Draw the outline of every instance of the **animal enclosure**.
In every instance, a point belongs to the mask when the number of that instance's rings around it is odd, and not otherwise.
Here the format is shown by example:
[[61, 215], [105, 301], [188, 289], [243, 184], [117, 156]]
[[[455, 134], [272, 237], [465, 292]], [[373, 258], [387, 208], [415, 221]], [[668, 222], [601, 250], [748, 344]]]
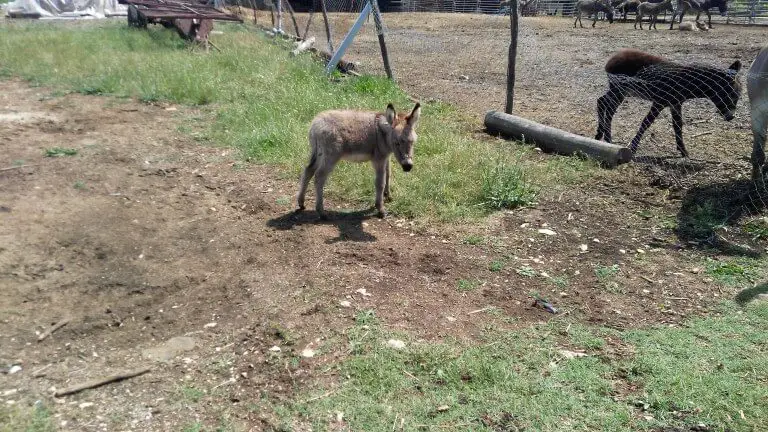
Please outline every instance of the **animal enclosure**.
[[[521, 18], [517, 59], [514, 114], [543, 124], [588, 137], [595, 137], [597, 126], [596, 102], [608, 87], [608, 77], [604, 68], [609, 57], [621, 48], [636, 48], [684, 65], [694, 63], [725, 69], [738, 59], [744, 66], [736, 81], [743, 83], [745, 71], [764, 43], [765, 27], [729, 25], [713, 16], [714, 29], [706, 32], [682, 32], [664, 25], [653, 31], [633, 30], [633, 23], [598, 21], [596, 28], [573, 28], [573, 18], [538, 16]], [[504, 109], [510, 17], [483, 14], [423, 13], [385, 13], [384, 32], [394, 76], [410, 94], [424, 101], [440, 100], [470, 109], [481, 122], [482, 114], [491, 109]], [[760, 214], [768, 205], [768, 193], [740, 181], [750, 176], [752, 141], [747, 95], [742, 92], [733, 120], [727, 122], [709, 99], [687, 100], [682, 106], [683, 139], [690, 158], [682, 159], [677, 149], [672, 114], [665, 109], [642, 137], [630, 175], [636, 176], [640, 183], [689, 190], [693, 188], [712, 188], [712, 193], [738, 197], [722, 214]], [[372, 19], [365, 24], [345, 55], [345, 60], [354, 62], [361, 74], [384, 75], [377, 33]], [[622, 99], [612, 122], [612, 143], [626, 146], [630, 144], [651, 104], [637, 97]], [[338, 45], [357, 17], [355, 13], [328, 13], [334, 47]], [[318, 15], [309, 26], [309, 35], [317, 37], [317, 45], [324, 48], [325, 34], [322, 17]], [[269, 11], [258, 11], [256, 19], [269, 26]], [[299, 28], [303, 28], [309, 14], [296, 13]]]

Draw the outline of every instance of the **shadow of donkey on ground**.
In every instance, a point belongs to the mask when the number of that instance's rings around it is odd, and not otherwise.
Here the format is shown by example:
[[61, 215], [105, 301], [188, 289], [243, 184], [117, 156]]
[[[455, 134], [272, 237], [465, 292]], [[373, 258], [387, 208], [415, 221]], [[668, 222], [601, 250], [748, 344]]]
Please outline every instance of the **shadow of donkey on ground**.
[[[747, 179], [740, 179], [731, 181], [711, 184], [690, 189], [685, 195], [677, 217], [676, 235], [684, 242], [693, 242], [714, 248], [727, 255], [761, 256], [766, 246], [766, 239], [758, 240], [737, 228], [742, 218], [761, 213], [768, 208], [768, 189]], [[728, 225], [737, 229], [729, 230], [726, 235], [720, 228]]]
[[338, 212], [325, 210], [328, 218], [325, 220], [319, 218], [316, 212], [308, 211], [293, 211], [277, 218], [272, 219], [267, 222], [267, 226], [280, 230], [291, 230], [294, 226], [309, 225], [333, 225], [337, 227], [339, 231], [339, 235], [335, 238], [326, 240], [328, 244], [346, 241], [357, 242], [371, 242], [376, 241], [376, 237], [371, 234], [364, 231], [362, 224], [365, 220], [375, 217], [375, 209], [368, 209], [351, 212]]
[[768, 282], [764, 283], [754, 287], [745, 289], [739, 292], [735, 298], [736, 303], [743, 306], [750, 302], [762, 294], [768, 294]]

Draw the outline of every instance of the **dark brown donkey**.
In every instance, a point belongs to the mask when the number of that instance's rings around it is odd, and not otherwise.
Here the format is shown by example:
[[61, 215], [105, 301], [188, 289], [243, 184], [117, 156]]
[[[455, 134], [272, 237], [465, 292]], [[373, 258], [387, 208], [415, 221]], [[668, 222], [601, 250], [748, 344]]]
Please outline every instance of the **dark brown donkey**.
[[631, 141], [630, 148], [634, 154], [644, 133], [664, 108], [670, 108], [677, 147], [683, 157], [689, 156], [682, 138], [682, 104], [689, 99], [706, 98], [712, 102], [726, 121], [732, 121], [741, 92], [741, 84], [736, 76], [742, 64], [737, 60], [727, 69], [698, 64], [686, 65], [678, 64], [638, 50], [626, 49], [615, 54], [607, 61], [605, 69], [608, 74], [609, 90], [597, 100], [598, 125], [596, 139], [611, 142], [611, 126], [613, 117], [623, 100], [628, 97], [634, 97], [653, 102], [650, 110], [642, 122], [637, 134]]

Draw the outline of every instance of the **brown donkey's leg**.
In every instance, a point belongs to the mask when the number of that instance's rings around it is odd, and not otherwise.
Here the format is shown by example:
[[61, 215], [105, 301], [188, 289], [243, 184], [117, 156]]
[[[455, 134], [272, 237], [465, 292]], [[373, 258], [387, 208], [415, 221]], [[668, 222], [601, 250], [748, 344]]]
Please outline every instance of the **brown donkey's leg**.
[[636, 135], [632, 140], [630, 145], [630, 149], [634, 155], [636, 152], [640, 141], [643, 135], [647, 129], [655, 120], [661, 111], [664, 107], [654, 102], [649, 112], [643, 120], [639, 129]]
[[683, 142], [682, 131], [683, 120], [682, 117], [682, 105], [677, 105], [669, 107], [672, 115], [674, 134], [675, 134], [676, 146], [682, 157], [688, 157], [688, 153]]

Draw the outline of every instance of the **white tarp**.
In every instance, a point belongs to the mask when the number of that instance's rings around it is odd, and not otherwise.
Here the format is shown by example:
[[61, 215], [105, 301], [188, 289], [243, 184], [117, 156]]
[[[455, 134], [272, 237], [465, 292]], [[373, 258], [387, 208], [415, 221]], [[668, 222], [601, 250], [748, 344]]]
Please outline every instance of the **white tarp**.
[[102, 18], [112, 16], [123, 16], [127, 15], [127, 5], [118, 4], [118, 0], [15, 0], [5, 6], [5, 14], [10, 17], [62, 18], [79, 18], [83, 17]]

